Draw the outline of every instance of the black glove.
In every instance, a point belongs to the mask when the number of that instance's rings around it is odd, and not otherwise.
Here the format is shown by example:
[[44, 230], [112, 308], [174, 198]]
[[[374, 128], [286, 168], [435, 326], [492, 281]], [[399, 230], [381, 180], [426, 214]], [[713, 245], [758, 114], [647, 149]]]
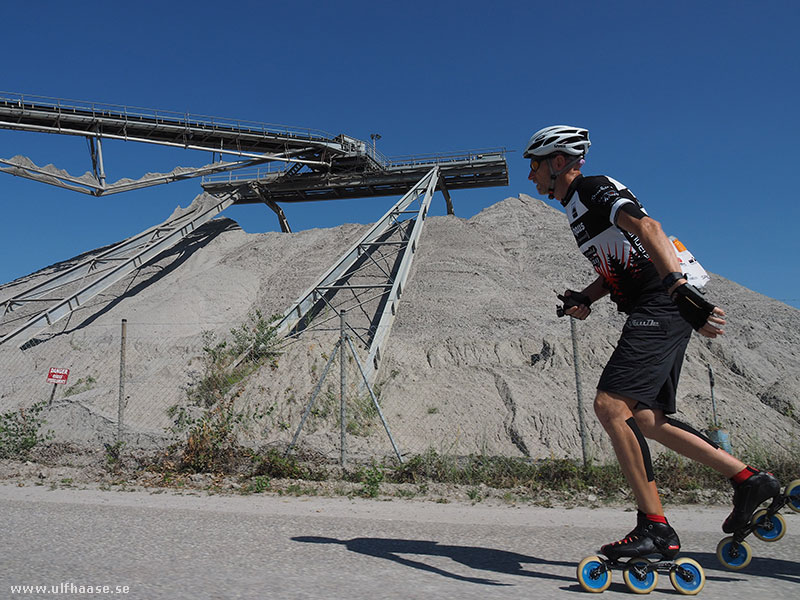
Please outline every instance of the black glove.
[[706, 324], [708, 317], [712, 315], [715, 306], [706, 300], [698, 289], [690, 284], [684, 283], [674, 290], [671, 297], [673, 301], [676, 305], [680, 314], [695, 330], [699, 330]]
[[[565, 295], [557, 294], [557, 297], [564, 303], [563, 306], [557, 306], [557, 317], [564, 317], [567, 309], [581, 305], [583, 305], [589, 308], [592, 302], [588, 296], [579, 292], [571, 290], [566, 290]], [[566, 295], [568, 291], [570, 295]]]

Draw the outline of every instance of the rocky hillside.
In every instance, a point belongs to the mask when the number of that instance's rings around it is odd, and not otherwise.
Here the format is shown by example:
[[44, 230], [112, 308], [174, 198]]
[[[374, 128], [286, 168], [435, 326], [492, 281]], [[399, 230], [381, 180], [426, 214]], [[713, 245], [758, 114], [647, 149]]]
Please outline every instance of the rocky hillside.
[[[430, 447], [444, 452], [544, 456], [581, 456], [570, 322], [555, 316], [555, 290], [580, 287], [594, 277], [587, 262], [577, 251], [562, 214], [542, 202], [524, 195], [497, 203], [469, 220], [451, 216], [428, 218], [379, 376], [381, 407], [402, 452], [421, 452]], [[123, 317], [128, 323], [125, 425], [128, 444], [147, 446], [166, 443], [170, 408], [187, 404], [187, 388], [198, 378], [211, 331], [220, 340], [257, 310], [266, 315], [283, 312], [366, 228], [356, 224], [289, 234], [246, 234], [231, 220], [217, 219], [61, 323], [27, 351], [0, 345], [0, 411], [5, 411], [49, 397], [51, 389], [43, 381], [49, 366], [69, 366], [71, 390], [59, 390], [45, 417], [56, 438], [93, 445], [114, 439], [119, 391], [119, 327]], [[707, 365], [713, 367], [718, 416], [738, 449], [751, 444], [769, 451], [797, 448], [800, 423], [800, 311], [713, 275], [708, 295], [729, 314], [725, 337], [710, 341], [695, 335], [690, 343], [679, 393], [679, 418], [705, 429], [712, 421]], [[332, 333], [314, 331], [283, 348], [277, 368], [264, 367], [231, 390], [242, 409], [258, 409], [263, 417], [243, 435], [254, 444], [287, 442], [292, 435], [336, 340]], [[577, 325], [590, 453], [603, 458], [610, 448], [591, 411], [594, 385], [625, 321], [607, 300], [600, 302], [589, 319]], [[333, 400], [338, 367], [301, 437], [305, 446], [330, 455], [339, 441]], [[381, 455], [391, 449], [374, 414], [352, 430], [352, 452]], [[71, 264], [69, 260], [0, 288], [0, 301], [35, 283], [38, 277]], [[363, 389], [354, 393], [353, 403], [363, 402]]]

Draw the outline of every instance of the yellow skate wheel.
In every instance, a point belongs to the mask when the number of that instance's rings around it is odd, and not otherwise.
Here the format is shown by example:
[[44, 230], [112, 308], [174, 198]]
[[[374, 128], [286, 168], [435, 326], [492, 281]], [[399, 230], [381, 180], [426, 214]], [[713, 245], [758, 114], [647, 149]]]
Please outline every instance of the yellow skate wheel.
[[760, 510], [754, 514], [752, 518], [753, 530], [754, 535], [759, 539], [766, 542], [774, 542], [779, 540], [785, 535], [786, 529], [786, 524], [784, 518], [779, 514], [769, 515], [767, 510]]
[[785, 493], [788, 498], [788, 503], [789, 508], [796, 512], [800, 512], [800, 479], [791, 482], [786, 486]]
[[583, 590], [592, 593], [600, 593], [606, 590], [610, 586], [611, 580], [611, 571], [605, 560], [597, 556], [589, 556], [581, 561], [577, 568], [577, 578]]
[[686, 557], [682, 557], [675, 560], [674, 566], [669, 573], [670, 580], [675, 590], [684, 595], [697, 595], [703, 588], [706, 580], [703, 568], [694, 560]]
[[658, 579], [658, 573], [653, 570], [648, 570], [649, 560], [642, 558], [634, 558], [629, 561], [623, 571], [623, 578], [628, 589], [633, 592], [639, 594], [645, 594], [649, 593], [656, 587]]
[[746, 568], [749, 564], [752, 558], [752, 551], [749, 545], [746, 541], [736, 543], [731, 535], [720, 541], [717, 547], [717, 557], [722, 565], [731, 570], [740, 570]]

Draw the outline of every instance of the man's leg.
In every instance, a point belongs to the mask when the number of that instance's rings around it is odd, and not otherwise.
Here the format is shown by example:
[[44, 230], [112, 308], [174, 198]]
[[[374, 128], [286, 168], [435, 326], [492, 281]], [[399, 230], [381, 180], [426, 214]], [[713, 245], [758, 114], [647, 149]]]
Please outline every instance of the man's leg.
[[636, 410], [634, 415], [640, 429], [648, 437], [657, 441], [676, 452], [712, 468], [729, 479], [734, 487], [734, 508], [723, 524], [723, 532], [731, 533], [747, 524], [756, 508], [763, 502], [780, 493], [780, 483], [771, 473], [763, 472], [746, 465], [717, 446], [704, 436], [689, 426], [665, 416], [662, 410]]
[[681, 548], [678, 536], [666, 520], [653, 476], [649, 449], [645, 437], [639, 429], [632, 411], [634, 401], [617, 394], [598, 390], [595, 402], [595, 412], [610, 438], [622, 470], [633, 491], [638, 506], [637, 525], [625, 538], [601, 547], [601, 552], [614, 561], [625, 557], [656, 556], [669, 560], [675, 556]]
[[665, 416], [662, 410], [643, 409], [634, 411], [634, 416], [639, 427], [646, 437], [657, 441], [666, 447], [694, 461], [699, 462], [715, 470], [727, 478], [732, 478], [745, 469], [746, 465], [714, 444], [690, 427]]
[[640, 511], [650, 515], [664, 515], [662, 506], [656, 485], [652, 478], [649, 451], [643, 438], [637, 435], [638, 428], [632, 408], [637, 403], [618, 394], [597, 390], [594, 407], [596, 415], [610, 438], [620, 466], [632, 490]]

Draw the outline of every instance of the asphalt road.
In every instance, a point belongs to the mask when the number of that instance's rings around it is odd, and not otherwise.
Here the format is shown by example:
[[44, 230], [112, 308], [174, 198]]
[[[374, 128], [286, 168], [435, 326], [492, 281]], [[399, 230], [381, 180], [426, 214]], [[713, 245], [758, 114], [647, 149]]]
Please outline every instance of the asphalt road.
[[[434, 503], [402, 500], [351, 500], [343, 498], [287, 498], [268, 496], [204, 496], [0, 486], [0, 598], [251, 599], [405, 599], [570, 598], [591, 597], [580, 589], [575, 576], [576, 564], [602, 544], [625, 535], [635, 522], [635, 513], [609, 509], [563, 509]], [[789, 534], [776, 544], [752, 540], [754, 560], [744, 572], [730, 572], [718, 565], [714, 549], [723, 535], [719, 527], [727, 512], [721, 508], [680, 507], [669, 510], [667, 515], [681, 537], [685, 555], [697, 560], [706, 569], [707, 583], [699, 597], [707, 599], [754, 598], [799, 598], [800, 588], [800, 514], [784, 511]], [[619, 572], [613, 572], [613, 582], [603, 597], [630, 597]], [[676, 598], [667, 576], [661, 576], [652, 598]], [[18, 585], [47, 586], [49, 593], [22, 593]], [[108, 586], [108, 593], [88, 593], [90, 586]]]

